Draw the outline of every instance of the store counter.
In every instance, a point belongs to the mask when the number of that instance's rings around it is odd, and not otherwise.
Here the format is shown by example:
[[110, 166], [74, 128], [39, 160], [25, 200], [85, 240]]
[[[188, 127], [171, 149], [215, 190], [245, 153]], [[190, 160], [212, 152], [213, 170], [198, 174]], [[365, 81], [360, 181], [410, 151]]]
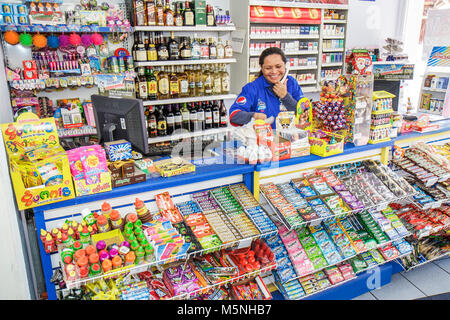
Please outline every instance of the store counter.
[[392, 139], [396, 146], [404, 147], [408, 147], [415, 142], [419, 142], [420, 141], [428, 143], [433, 143], [440, 142], [444, 143], [446, 140], [450, 139], [450, 119], [433, 122], [439, 124], [439, 129], [428, 132], [421, 133], [419, 132], [412, 132], [404, 134], [399, 134], [398, 137]]
[[329, 166], [342, 163], [370, 159], [378, 159], [384, 163], [386, 163], [394, 141], [388, 141], [376, 144], [369, 144], [362, 146], [356, 146], [352, 143], [347, 143], [344, 147], [343, 153], [327, 157], [321, 157], [316, 155], [312, 155], [288, 159], [277, 162], [272, 162], [265, 164], [261, 164], [255, 165], [255, 170], [253, 180], [253, 193], [256, 199], [259, 200], [259, 187], [261, 183], [267, 183], [271, 182], [278, 183], [288, 182], [292, 178], [297, 177], [300, 172], [325, 166]]

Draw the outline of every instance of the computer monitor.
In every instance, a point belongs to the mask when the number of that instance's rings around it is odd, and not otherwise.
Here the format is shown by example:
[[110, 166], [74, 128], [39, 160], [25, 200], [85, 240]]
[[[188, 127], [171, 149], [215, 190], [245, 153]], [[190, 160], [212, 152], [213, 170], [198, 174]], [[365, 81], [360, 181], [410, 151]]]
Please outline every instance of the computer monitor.
[[97, 129], [98, 138], [100, 143], [124, 139], [130, 142], [133, 148], [144, 154], [149, 154], [148, 136], [142, 100], [127, 98], [115, 98], [98, 95], [91, 96]]

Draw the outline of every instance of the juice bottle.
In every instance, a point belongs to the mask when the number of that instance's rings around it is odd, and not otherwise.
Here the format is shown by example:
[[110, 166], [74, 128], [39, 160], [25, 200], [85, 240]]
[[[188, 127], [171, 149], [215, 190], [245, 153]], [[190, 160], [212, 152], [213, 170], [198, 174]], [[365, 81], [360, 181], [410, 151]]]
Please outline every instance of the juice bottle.
[[97, 223], [96, 224], [100, 233], [107, 232], [111, 230], [109, 222], [106, 216], [104, 215], [99, 215], [97, 219]]
[[57, 250], [56, 243], [55, 239], [54, 239], [50, 233], [47, 233], [46, 240], [45, 238], [44, 244], [44, 248], [46, 252], [46, 253], [50, 253]]
[[93, 213], [91, 212], [89, 208], [86, 208], [82, 210], [81, 214], [84, 221], [86, 222], [88, 226], [91, 226], [95, 224], [96, 222], [96, 218], [95, 218]]
[[112, 263], [113, 269], [116, 269], [121, 267], [122, 266], [122, 262], [123, 262], [120, 256], [119, 255], [115, 256], [112, 260]]
[[74, 242], [74, 241], [71, 236], [70, 237], [67, 233], [63, 233], [62, 236], [62, 242], [65, 248], [71, 248], [73, 246]]
[[82, 231], [80, 233], [80, 241], [82, 244], [86, 246], [89, 245], [91, 239], [90, 234], [90, 233], [87, 226], [83, 226], [85, 227], [82, 227]]
[[110, 214], [110, 218], [111, 224], [112, 229], [118, 229], [122, 230], [124, 225], [124, 222], [119, 213], [117, 210], [112, 210]]

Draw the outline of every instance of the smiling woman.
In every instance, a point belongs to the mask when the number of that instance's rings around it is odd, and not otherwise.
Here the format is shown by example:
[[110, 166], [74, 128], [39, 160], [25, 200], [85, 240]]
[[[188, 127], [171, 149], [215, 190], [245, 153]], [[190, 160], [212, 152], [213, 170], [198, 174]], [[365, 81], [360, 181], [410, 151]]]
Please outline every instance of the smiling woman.
[[[260, 119], [264, 120], [271, 117], [276, 118], [281, 110], [285, 108], [289, 111], [296, 111], [297, 103], [304, 95], [296, 79], [288, 75], [285, 77], [287, 70], [286, 64], [287, 59], [282, 50], [275, 47], [266, 49], [262, 52], [259, 58], [259, 62], [261, 70], [257, 79], [245, 85], [236, 100], [230, 108], [230, 123], [235, 126], [244, 125], [248, 123], [253, 119]], [[272, 128], [275, 129], [275, 122], [272, 122]]]

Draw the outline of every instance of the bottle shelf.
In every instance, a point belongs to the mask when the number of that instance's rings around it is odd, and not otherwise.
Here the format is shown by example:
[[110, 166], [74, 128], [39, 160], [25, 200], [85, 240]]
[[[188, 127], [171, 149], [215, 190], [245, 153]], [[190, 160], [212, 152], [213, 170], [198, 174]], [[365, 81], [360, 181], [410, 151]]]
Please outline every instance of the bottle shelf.
[[236, 63], [236, 59], [232, 58], [228, 58], [226, 59], [214, 59], [192, 60], [178, 60], [156, 61], [141, 61], [143, 62], [136, 61], [135, 63], [135, 67], [159, 66], [170, 66], [187, 65], [191, 65], [214, 64], [225, 64]]
[[156, 32], [165, 32], [163, 31], [172, 32], [227, 32], [235, 31], [236, 29], [235, 25], [212, 26], [204, 26], [200, 25], [198, 26], [135, 26], [134, 29], [135, 31]]
[[347, 22], [347, 20], [336, 20], [330, 19], [332, 20], [323, 20], [323, 23], [326, 24], [346, 24]]
[[446, 93], [447, 89], [440, 89], [427, 87], [423, 87], [422, 90], [426, 91], [437, 92], [442, 93]]
[[326, 49], [322, 49], [322, 52], [343, 52], [344, 50], [344, 48], [330, 48]]
[[[309, 70], [314, 70], [318, 68], [318, 66], [316, 65], [314, 66], [303, 66], [289, 67], [289, 71]], [[248, 72], [253, 73], [257, 73], [261, 70], [259, 69], [252, 69]]]
[[268, 6], [272, 7], [276, 6], [292, 8], [313, 8], [330, 9], [334, 9], [347, 10], [349, 7], [349, 5], [335, 4], [309, 3], [301, 2], [293, 2], [295, 1], [289, 2], [285, 1], [281, 2], [258, 0], [250, 0], [248, 5], [255, 6]]
[[232, 128], [228, 127], [223, 127], [219, 128], [214, 128], [200, 131], [192, 132], [185, 130], [181, 133], [168, 135], [167, 136], [157, 137], [148, 138], [148, 143], [151, 144], [164, 142], [169, 141], [173, 141], [180, 140], [188, 138], [192, 138], [209, 135], [224, 134], [226, 134], [231, 131]]
[[343, 35], [323, 35], [322, 39], [343, 39], [346, 37]]
[[293, 35], [287, 35], [273, 34], [269, 34], [267, 35], [250, 35], [250, 40], [268, 40], [272, 39], [277, 40], [286, 40], [305, 39], [319, 39], [319, 35], [299, 35], [301, 34]]
[[58, 129], [58, 137], [61, 138], [68, 138], [84, 136], [92, 135], [96, 135], [97, 133], [97, 129], [93, 127], [89, 126], [84, 126], [80, 128], [66, 129]]
[[[318, 51], [314, 51], [302, 50], [300, 51], [284, 52], [286, 56], [305, 55], [317, 55], [318, 53]], [[262, 51], [259, 53], [253, 53], [249, 55], [253, 57], [255, 56], [259, 56], [262, 52]]]
[[48, 25], [34, 24], [32, 25], [1, 25], [0, 28], [2, 32], [13, 30], [19, 32], [41, 32], [45, 33], [49, 32], [62, 33], [78, 32], [95, 33], [95, 32], [102, 33], [110, 33], [114, 32], [133, 33], [133, 27], [129, 26], [115, 26], [111, 27], [107, 26], [89, 25]]
[[334, 63], [322, 63], [322, 65], [320, 66], [325, 67], [333, 67], [342, 66], [343, 64], [343, 62], [336, 62]]
[[147, 100], [143, 101], [143, 106], [171, 104], [197, 102], [213, 100], [219, 100], [234, 99], [238, 96], [234, 94], [226, 94], [222, 95], [207, 95], [199, 97], [188, 97], [171, 99], [155, 100]]

